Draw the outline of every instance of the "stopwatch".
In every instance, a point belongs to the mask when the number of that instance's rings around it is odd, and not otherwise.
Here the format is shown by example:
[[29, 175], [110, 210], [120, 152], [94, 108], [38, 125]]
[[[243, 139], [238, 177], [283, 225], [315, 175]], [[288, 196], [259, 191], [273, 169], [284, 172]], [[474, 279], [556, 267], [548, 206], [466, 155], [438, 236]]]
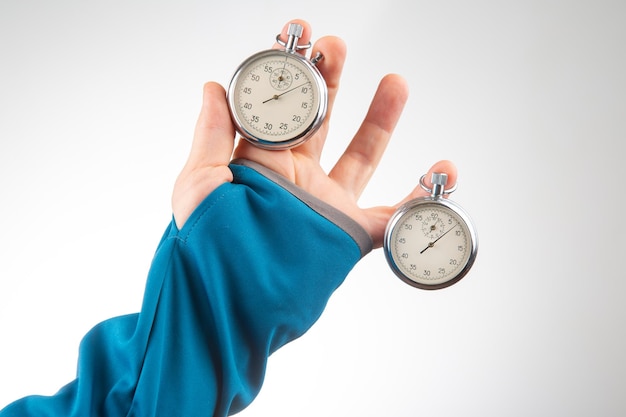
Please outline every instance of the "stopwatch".
[[447, 173], [432, 173], [432, 188], [428, 188], [424, 182], [424, 175], [420, 179], [420, 185], [429, 192], [430, 196], [413, 199], [397, 209], [388, 222], [384, 237], [383, 245], [386, 258], [393, 272], [407, 284], [422, 289], [439, 289], [447, 287], [459, 281], [468, 273], [476, 258], [478, 247], [476, 228], [467, 213], [458, 204], [442, 197], [454, 191], [456, 187], [446, 190]]
[[229, 85], [227, 96], [232, 120], [239, 134], [254, 145], [266, 149], [288, 149], [296, 146], [309, 139], [320, 126], [325, 118], [328, 104], [328, 93], [326, 83], [316, 65], [323, 57], [321, 53], [309, 60], [297, 51], [309, 48], [312, 44], [298, 45], [303, 29], [301, 25], [292, 23], [288, 27], [288, 39], [284, 43], [277, 34], [276, 40], [285, 50], [272, 49], [259, 52], [246, 59], [236, 70]]

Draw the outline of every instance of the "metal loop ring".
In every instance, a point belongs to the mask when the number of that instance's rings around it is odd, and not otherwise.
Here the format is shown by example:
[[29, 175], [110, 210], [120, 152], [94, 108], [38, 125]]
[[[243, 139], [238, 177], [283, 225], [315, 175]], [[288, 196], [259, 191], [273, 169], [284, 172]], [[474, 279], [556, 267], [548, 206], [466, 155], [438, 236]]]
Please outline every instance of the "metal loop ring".
[[[419, 183], [421, 187], [421, 188], [430, 193], [432, 193], [433, 190], [426, 185], [424, 181], [425, 180], [426, 174], [425, 174], [420, 177]], [[458, 182], [452, 187], [444, 190], [442, 194], [447, 195], [453, 193], [457, 188]]]
[[[306, 43], [308, 44], [302, 45], [295, 45], [295, 50], [301, 50], [310, 48], [312, 46], [311, 42]], [[280, 38], [281, 34], [278, 34], [276, 37], [276, 42], [282, 46], [286, 48], [287, 44], [286, 42], [281, 40]]]

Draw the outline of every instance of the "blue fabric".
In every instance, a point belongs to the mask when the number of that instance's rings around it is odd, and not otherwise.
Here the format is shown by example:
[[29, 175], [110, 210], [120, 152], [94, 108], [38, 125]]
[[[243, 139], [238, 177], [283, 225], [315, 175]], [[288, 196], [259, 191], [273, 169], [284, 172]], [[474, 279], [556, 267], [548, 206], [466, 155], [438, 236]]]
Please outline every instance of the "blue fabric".
[[361, 256], [358, 245], [345, 231], [309, 207], [293, 195], [251, 168], [233, 164], [234, 182], [222, 185], [207, 197], [195, 211], [180, 231], [171, 222], [158, 246], [148, 277], [141, 312], [104, 321], [92, 329], [81, 342], [76, 379], [52, 396], [30, 396], [12, 403], [0, 412], [0, 417], [143, 416], [226, 416], [240, 411], [252, 401], [261, 388], [268, 356], [277, 349], [306, 332], [321, 314], [329, 298]]

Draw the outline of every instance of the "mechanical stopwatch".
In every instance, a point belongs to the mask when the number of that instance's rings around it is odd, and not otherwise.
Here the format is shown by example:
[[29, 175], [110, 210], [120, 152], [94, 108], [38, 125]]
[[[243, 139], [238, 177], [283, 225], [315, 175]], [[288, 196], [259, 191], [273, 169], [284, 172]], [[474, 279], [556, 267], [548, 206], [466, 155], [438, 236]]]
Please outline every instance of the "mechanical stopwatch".
[[445, 288], [457, 282], [469, 272], [476, 258], [478, 246], [476, 228], [468, 215], [458, 204], [442, 197], [456, 190], [456, 186], [446, 190], [447, 173], [432, 173], [432, 188], [427, 187], [422, 176], [419, 184], [432, 195], [413, 199], [397, 209], [388, 222], [383, 243], [386, 258], [393, 272], [406, 283], [417, 288], [430, 290]]
[[288, 149], [296, 146], [309, 139], [320, 126], [325, 118], [328, 104], [328, 93], [326, 83], [316, 65], [323, 57], [321, 53], [309, 60], [297, 51], [309, 48], [312, 44], [298, 45], [298, 41], [302, 36], [303, 29], [301, 25], [292, 23], [288, 27], [288, 39], [284, 43], [277, 34], [276, 40], [285, 50], [272, 49], [259, 52], [246, 59], [236, 70], [228, 88], [228, 104], [233, 122], [239, 134], [254, 145], [266, 149]]

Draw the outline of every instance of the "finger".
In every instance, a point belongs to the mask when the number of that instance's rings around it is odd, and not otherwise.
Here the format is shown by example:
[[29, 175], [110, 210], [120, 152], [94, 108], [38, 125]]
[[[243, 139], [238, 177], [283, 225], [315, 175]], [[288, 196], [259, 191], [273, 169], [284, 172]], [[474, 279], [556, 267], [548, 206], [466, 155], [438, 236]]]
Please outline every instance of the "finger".
[[[433, 165], [424, 176], [424, 182], [427, 187], [432, 189], [432, 185], [431, 178], [433, 173], [443, 173], [447, 174], [447, 182], [444, 189], [450, 189], [456, 185], [458, 176], [458, 172], [454, 163], [448, 160], [441, 160]], [[395, 206], [396, 208], [405, 203], [415, 198], [431, 195], [430, 193], [424, 189], [418, 184], [409, 195], [408, 195], [399, 203]]]
[[[283, 28], [279, 36], [281, 41], [284, 43], [286, 43], [288, 39], [288, 29], [291, 24], [297, 24], [301, 25], [303, 29], [302, 34], [298, 42], [298, 46], [303, 46], [307, 45], [310, 41], [312, 32], [311, 27], [309, 23], [303, 20], [299, 19], [294, 19], [286, 23]], [[273, 44], [273, 49], [282, 49], [285, 47], [277, 42]], [[306, 49], [302, 49], [298, 51], [302, 54], [306, 53]]]
[[[327, 114], [325, 120], [315, 136], [297, 148], [297, 153], [304, 154], [315, 160], [319, 160], [326, 139], [332, 107], [337, 93], [341, 74], [345, 60], [346, 52], [346, 47], [343, 41], [336, 37], [328, 36], [319, 39], [312, 48], [311, 54], [312, 58], [321, 52], [323, 59], [316, 64], [327, 84], [328, 92]], [[280, 36], [281, 41], [285, 42], [288, 38], [288, 28], [291, 23], [300, 24], [303, 28], [302, 36], [297, 43], [302, 46], [307, 44], [311, 41], [312, 30], [309, 23], [300, 19], [293, 19], [284, 26]], [[282, 48], [282, 45], [275, 43], [273, 48]], [[303, 49], [298, 52], [304, 55], [307, 49]]]
[[317, 67], [322, 75], [327, 85], [328, 93], [327, 113], [324, 121], [316, 134], [308, 141], [296, 149], [299, 153], [306, 154], [315, 160], [319, 161], [329, 128], [332, 111], [339, 87], [342, 72], [346, 57], [346, 45], [340, 38], [333, 36], [327, 36], [319, 39], [315, 44], [311, 55], [315, 56], [319, 51], [325, 57], [317, 63]]
[[197, 121], [190, 153], [187, 164], [187, 168], [205, 167], [209, 166], [226, 165], [230, 160], [233, 150], [235, 133], [227, 106], [225, 89], [220, 85], [213, 82], [209, 82], [204, 85], [202, 107]]
[[[258, 147], [245, 140], [240, 140], [234, 152], [234, 158], [241, 158], [257, 162], [278, 173], [290, 179], [295, 179], [295, 174], [291, 160], [291, 153], [287, 150], [266, 150]], [[288, 29], [290, 24], [299, 24], [303, 27], [302, 35], [298, 41], [298, 45], [305, 45], [309, 43], [311, 38], [311, 27], [308, 22], [300, 19], [293, 19], [286, 23], [278, 36], [283, 43], [287, 42], [288, 38]], [[284, 45], [275, 42], [272, 49], [285, 49]], [[298, 51], [302, 56], [307, 50], [306, 49]]]
[[[328, 88], [328, 105], [326, 118], [316, 134], [308, 141], [289, 151], [271, 151], [271, 156], [267, 151], [258, 148], [244, 141], [240, 141], [235, 152], [236, 157], [255, 160], [290, 178], [294, 177], [293, 165], [284, 160], [291, 161], [292, 151], [294, 155], [305, 156], [305, 160], [318, 162], [320, 157], [327, 133], [330, 116], [339, 85], [339, 81], [345, 60], [346, 50], [344, 42], [337, 37], [327, 36], [318, 40], [313, 48], [313, 55], [320, 51], [325, 57], [316, 65], [324, 78]], [[303, 37], [307, 33], [306, 25]], [[287, 165], [292, 165], [290, 170]]]
[[405, 80], [400, 76], [392, 74], [383, 78], [376, 92], [366, 116], [358, 131], [346, 150], [330, 173], [329, 176], [339, 183], [346, 191], [351, 192], [356, 200], [361, 194], [373, 174], [381, 159], [408, 97], [408, 87]]
[[[423, 190], [419, 183], [411, 193], [404, 198], [401, 202], [393, 206], [387, 206], [373, 207], [362, 211], [367, 219], [364, 223], [368, 232], [372, 238], [373, 242], [375, 248], [381, 247], [383, 242], [384, 234], [388, 221], [396, 210], [403, 204], [415, 198], [430, 195], [427, 191]], [[434, 164], [428, 171], [424, 179], [425, 185], [430, 188], [433, 186], [430, 180], [433, 172], [442, 173], [446, 173], [449, 178], [445, 188], [450, 188], [454, 186], [457, 180], [457, 170], [455, 165], [451, 161], [443, 160]]]
[[[312, 48], [311, 54], [312, 58], [321, 52], [323, 59], [316, 64], [327, 84], [328, 92], [327, 114], [325, 119], [315, 136], [308, 141], [298, 147], [294, 152], [306, 155], [308, 158], [319, 161], [328, 131], [330, 116], [338, 88], [341, 74], [345, 60], [346, 52], [346, 48], [344, 43], [341, 39], [332, 36], [328, 36], [319, 39]], [[298, 45], [307, 45], [310, 41], [312, 32], [311, 27], [306, 21], [298, 19], [294, 19], [284, 26], [280, 36], [281, 41], [285, 42], [288, 37], [287, 33], [289, 24], [294, 23], [302, 25], [303, 29], [302, 37], [299, 40]], [[275, 43], [274, 48], [281, 48], [282, 45]], [[306, 50], [305, 49], [298, 51], [302, 54], [305, 54]]]

